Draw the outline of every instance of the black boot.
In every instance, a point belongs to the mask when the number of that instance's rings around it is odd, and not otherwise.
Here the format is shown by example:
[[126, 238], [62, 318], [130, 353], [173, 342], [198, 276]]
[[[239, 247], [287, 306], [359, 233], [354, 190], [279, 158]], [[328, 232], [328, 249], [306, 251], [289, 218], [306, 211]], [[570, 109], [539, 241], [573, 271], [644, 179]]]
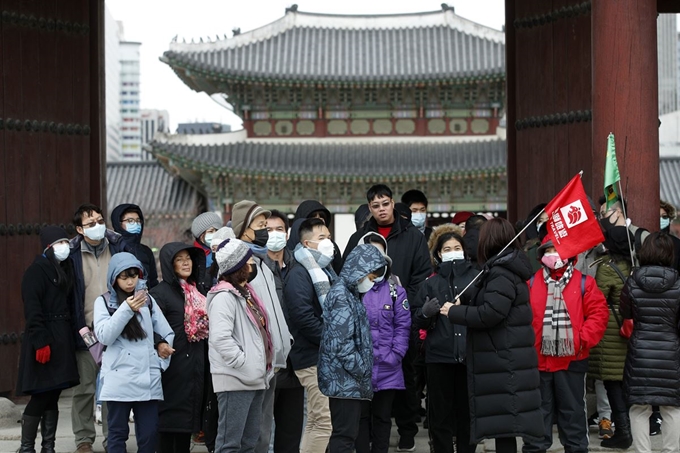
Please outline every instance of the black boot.
[[43, 415], [41, 423], [42, 445], [41, 453], [55, 453], [55, 443], [59, 412], [56, 410], [48, 410]]
[[18, 451], [20, 453], [35, 453], [35, 441], [41, 418], [33, 416], [23, 415], [21, 422], [22, 426], [21, 439], [21, 445]]
[[612, 417], [614, 418], [615, 428], [615, 433], [611, 438], [605, 439], [601, 442], [601, 446], [607, 448], [628, 449], [632, 443], [632, 437], [629, 416], [627, 411], [620, 412], [612, 412]]

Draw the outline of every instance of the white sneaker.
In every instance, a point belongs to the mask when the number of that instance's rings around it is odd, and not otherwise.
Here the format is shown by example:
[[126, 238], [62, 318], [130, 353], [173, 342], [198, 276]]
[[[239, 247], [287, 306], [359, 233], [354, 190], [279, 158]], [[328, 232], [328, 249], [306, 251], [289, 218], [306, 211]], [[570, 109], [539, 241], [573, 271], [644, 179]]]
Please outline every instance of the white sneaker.
[[95, 416], [95, 420], [96, 424], [101, 425], [102, 425], [102, 407], [99, 403], [96, 407]]
[[134, 416], [132, 410], [129, 415], [129, 421], [130, 423], [134, 423], [135, 419], [134, 421]]

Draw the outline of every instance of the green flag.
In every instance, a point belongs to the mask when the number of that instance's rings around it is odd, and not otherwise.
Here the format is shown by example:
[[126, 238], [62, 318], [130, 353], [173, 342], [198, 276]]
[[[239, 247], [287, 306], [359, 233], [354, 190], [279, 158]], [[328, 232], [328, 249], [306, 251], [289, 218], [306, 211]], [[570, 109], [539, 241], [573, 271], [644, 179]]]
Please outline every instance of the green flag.
[[611, 132], [608, 138], [606, 158], [605, 160], [604, 183], [604, 193], [606, 200], [607, 210], [618, 200], [619, 196], [616, 183], [620, 181], [620, 175], [617, 162], [615, 146], [615, 140], [614, 136]]

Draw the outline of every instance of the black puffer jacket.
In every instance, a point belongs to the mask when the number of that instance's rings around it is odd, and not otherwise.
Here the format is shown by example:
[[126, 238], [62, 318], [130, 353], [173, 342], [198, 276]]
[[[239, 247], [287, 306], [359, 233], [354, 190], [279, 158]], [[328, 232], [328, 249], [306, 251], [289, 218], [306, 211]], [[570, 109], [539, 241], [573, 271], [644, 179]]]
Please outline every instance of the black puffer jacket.
[[[145, 280], [146, 278], [148, 288], [154, 288], [158, 283], [158, 275], [156, 265], [155, 257], [151, 249], [147, 246], [141, 243], [144, 227], [144, 217], [139, 206], [132, 204], [121, 204], [112, 211], [111, 218], [111, 224], [114, 230], [122, 236], [132, 253], [143, 265], [146, 271]], [[121, 223], [122, 214], [128, 211], [133, 211], [137, 213], [142, 222], [141, 226], [142, 230], [139, 234], [135, 234], [129, 233]]]
[[[411, 305], [414, 310], [413, 324], [415, 328], [428, 330], [425, 342], [425, 363], [463, 363], [465, 359], [467, 330], [465, 326], [451, 323], [445, 318], [438, 315], [425, 318], [422, 313], [422, 307], [427, 297], [432, 298], [437, 298], [441, 304], [454, 301], [459, 292], [469, 284], [478, 272], [469, 261], [462, 261], [446, 262], [439, 265], [435, 274], [428, 278], [420, 288], [417, 296]], [[473, 299], [476, 293], [476, 287], [473, 286], [462, 295], [462, 303], [466, 304]]]
[[680, 406], [680, 339], [678, 333], [678, 321], [680, 317], [680, 281], [677, 271], [671, 268], [656, 266], [644, 266], [634, 272], [625, 285], [621, 295], [620, 310], [624, 318], [633, 318], [634, 330], [629, 342], [624, 371], [624, 391], [628, 405]]
[[528, 280], [532, 274], [528, 259], [521, 250], [508, 250], [488, 263], [488, 269], [481, 279], [479, 292], [471, 305], [452, 306], [449, 311], [449, 320], [468, 327], [467, 365], [471, 423], [471, 442], [478, 443], [483, 439], [494, 438], [521, 437], [540, 438], [543, 434], [543, 420], [540, 412], [541, 400], [537, 353], [534, 346], [533, 315], [529, 300]]
[[[393, 275], [398, 276], [402, 286], [406, 289], [409, 300], [415, 299], [420, 286], [431, 273], [431, 265], [430, 256], [425, 237], [411, 222], [402, 218], [395, 209], [394, 214], [395, 219], [392, 229], [387, 237], [388, 253], [393, 262], [391, 271]], [[365, 224], [363, 228], [354, 233], [350, 238], [344, 252], [343, 256], [344, 260], [358, 244], [359, 240], [369, 232], [378, 233], [378, 224], [372, 216]]]
[[192, 280], [198, 282], [198, 289], [203, 294], [207, 293], [202, 283], [205, 258], [203, 250], [183, 243], [175, 242], [167, 244], [161, 249], [160, 256], [161, 269], [163, 280], [150, 292], [176, 335], [173, 346], [175, 350], [169, 367], [162, 375], [164, 400], [160, 402], [158, 431], [192, 433], [200, 431], [201, 427], [205, 379], [209, 379], [207, 356], [207, 339], [196, 342], [189, 342], [184, 328], [185, 296], [173, 268], [173, 257], [182, 250], [188, 250], [193, 263]]

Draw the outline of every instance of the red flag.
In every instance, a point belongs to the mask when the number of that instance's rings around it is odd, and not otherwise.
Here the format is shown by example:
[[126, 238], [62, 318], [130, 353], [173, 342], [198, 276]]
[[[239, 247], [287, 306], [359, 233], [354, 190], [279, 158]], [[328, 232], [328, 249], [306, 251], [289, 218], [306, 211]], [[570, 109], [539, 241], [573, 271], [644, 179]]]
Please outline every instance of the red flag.
[[548, 204], [545, 210], [549, 217], [547, 224], [548, 234], [562, 260], [574, 257], [580, 253], [589, 249], [603, 241], [604, 237], [599, 224], [592, 210], [583, 186], [580, 175], [576, 175]]

